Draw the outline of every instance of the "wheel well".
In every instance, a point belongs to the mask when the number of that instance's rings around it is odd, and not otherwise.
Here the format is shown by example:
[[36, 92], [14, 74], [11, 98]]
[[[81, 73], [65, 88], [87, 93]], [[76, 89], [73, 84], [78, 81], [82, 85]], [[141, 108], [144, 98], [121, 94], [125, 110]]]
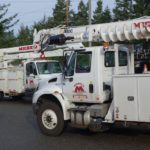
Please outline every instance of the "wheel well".
[[48, 94], [44, 95], [42, 95], [39, 99], [37, 103], [38, 106], [42, 105], [43, 103], [52, 101], [53, 102], [57, 104], [61, 109], [63, 111], [61, 104], [55, 96]]

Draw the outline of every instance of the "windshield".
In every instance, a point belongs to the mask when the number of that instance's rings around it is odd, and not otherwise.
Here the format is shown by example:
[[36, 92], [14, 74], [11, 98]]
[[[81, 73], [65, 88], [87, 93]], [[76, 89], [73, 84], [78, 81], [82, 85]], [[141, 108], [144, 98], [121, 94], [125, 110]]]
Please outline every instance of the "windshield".
[[37, 66], [39, 74], [48, 74], [57, 73], [61, 73], [62, 71], [61, 67], [59, 62], [37, 62]]

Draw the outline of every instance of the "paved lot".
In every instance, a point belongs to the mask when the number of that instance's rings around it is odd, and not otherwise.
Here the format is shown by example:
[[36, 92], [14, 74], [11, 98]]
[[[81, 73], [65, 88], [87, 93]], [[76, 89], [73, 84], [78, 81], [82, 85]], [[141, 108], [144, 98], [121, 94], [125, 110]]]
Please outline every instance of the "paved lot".
[[150, 150], [150, 130], [130, 129], [113, 129], [106, 133], [102, 133], [92, 134], [84, 130], [75, 129], [68, 127], [64, 133], [59, 137], [49, 137], [41, 134], [39, 130], [37, 125], [35, 116], [33, 115], [31, 103], [25, 102], [13, 101], [1, 101], [0, 104], [0, 150], [62, 150], [60, 149], [67, 150]]

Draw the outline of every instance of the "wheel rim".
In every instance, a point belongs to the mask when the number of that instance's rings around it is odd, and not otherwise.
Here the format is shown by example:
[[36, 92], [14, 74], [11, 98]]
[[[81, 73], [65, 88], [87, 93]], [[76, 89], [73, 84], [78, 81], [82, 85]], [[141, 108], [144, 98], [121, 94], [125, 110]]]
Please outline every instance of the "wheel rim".
[[42, 114], [42, 120], [43, 124], [46, 128], [51, 130], [55, 128], [56, 127], [58, 122], [56, 113], [52, 110], [50, 109], [45, 110]]

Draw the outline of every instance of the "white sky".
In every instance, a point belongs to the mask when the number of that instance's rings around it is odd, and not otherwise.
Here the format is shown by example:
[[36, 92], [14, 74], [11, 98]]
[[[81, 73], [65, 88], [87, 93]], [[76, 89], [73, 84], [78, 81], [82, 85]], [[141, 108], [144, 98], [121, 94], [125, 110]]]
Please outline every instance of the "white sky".
[[[9, 3], [12, 5], [9, 8], [8, 16], [9, 14], [10, 16], [16, 13], [18, 13], [18, 19], [20, 20], [18, 24], [14, 27], [15, 29], [15, 33], [19, 28], [21, 24], [22, 24], [30, 26], [36, 21], [38, 21], [43, 18], [44, 15], [48, 16], [52, 16], [52, 11], [55, 6], [56, 2], [56, 0], [0, 0], [0, 4], [5, 4]], [[103, 0], [104, 8], [107, 4], [111, 9], [114, 5], [114, 0]], [[72, 0], [72, 8], [75, 10], [77, 10], [78, 2], [81, 0]], [[95, 9], [97, 0], [92, 0], [92, 7], [93, 11]], [[87, 2], [87, 0], [83, 0], [86, 2]]]

